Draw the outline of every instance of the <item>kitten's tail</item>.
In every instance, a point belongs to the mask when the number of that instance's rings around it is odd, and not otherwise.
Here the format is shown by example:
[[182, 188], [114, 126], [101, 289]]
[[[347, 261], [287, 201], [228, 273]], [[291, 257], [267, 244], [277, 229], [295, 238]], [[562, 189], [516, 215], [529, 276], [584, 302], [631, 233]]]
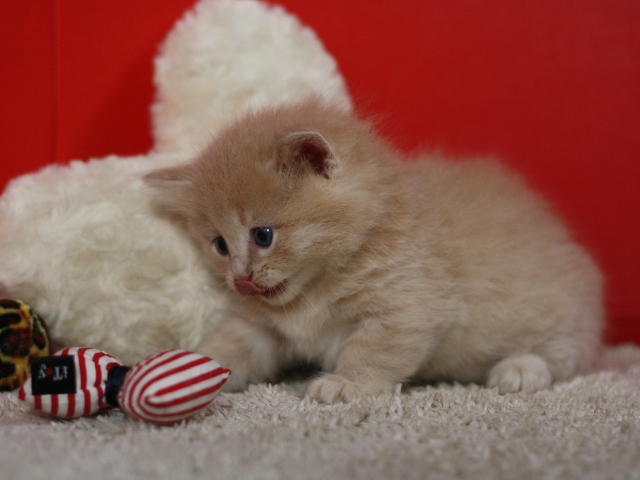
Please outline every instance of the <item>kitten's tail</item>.
[[596, 372], [608, 370], [619, 371], [623, 372], [628, 370], [633, 367], [640, 367], [640, 346], [629, 343], [630, 344], [624, 344], [612, 346], [603, 346], [594, 365], [593, 372]]

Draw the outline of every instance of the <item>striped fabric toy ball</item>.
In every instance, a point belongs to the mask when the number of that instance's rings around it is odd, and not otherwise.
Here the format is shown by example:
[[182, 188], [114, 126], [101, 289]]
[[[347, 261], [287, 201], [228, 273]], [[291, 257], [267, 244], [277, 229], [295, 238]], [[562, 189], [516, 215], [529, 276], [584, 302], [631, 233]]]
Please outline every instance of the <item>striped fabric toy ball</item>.
[[105, 400], [105, 384], [110, 370], [115, 366], [121, 366], [120, 362], [110, 355], [99, 350], [87, 348], [66, 348], [48, 357], [38, 359], [32, 362], [32, 374], [18, 392], [18, 397], [28, 403], [36, 410], [61, 417], [70, 418], [92, 415], [107, 407]]
[[231, 372], [210, 358], [193, 352], [178, 350], [167, 350], [151, 356], [131, 368], [126, 377], [118, 395], [118, 402], [121, 409], [133, 417], [158, 424], [173, 424], [198, 413], [207, 407], [227, 380]]

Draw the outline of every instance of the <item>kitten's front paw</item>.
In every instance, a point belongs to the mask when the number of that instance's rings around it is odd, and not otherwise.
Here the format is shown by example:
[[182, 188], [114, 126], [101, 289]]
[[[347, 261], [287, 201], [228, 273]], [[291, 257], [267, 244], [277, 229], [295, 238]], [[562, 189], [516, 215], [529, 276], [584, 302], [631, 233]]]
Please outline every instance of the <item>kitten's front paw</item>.
[[529, 392], [534, 392], [541, 389], [549, 388], [552, 382], [552, 378], [545, 360], [539, 356], [530, 354], [524, 354], [505, 358], [494, 366], [490, 371], [487, 384], [488, 387], [498, 387], [500, 394], [512, 393], [520, 391]]
[[352, 402], [358, 399], [371, 395], [379, 394], [383, 392], [384, 388], [376, 388], [351, 381], [341, 375], [333, 374], [326, 374], [311, 382], [306, 392], [305, 396], [321, 403], [331, 404], [339, 402]]

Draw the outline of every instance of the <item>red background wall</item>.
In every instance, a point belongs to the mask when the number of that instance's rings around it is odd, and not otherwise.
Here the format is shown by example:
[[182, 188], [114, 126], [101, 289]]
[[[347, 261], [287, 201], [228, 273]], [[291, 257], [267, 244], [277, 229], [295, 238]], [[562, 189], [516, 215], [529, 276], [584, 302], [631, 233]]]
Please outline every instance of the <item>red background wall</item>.
[[[494, 153], [525, 176], [554, 203], [605, 270], [608, 279], [607, 302], [610, 320], [609, 341], [616, 342], [631, 339], [640, 343], [640, 148], [640, 3], [635, 0], [583, 0], [579, 2], [541, 2], [534, 0], [406, 0], [395, 2], [379, 0], [282, 0], [281, 4], [314, 29], [336, 59], [361, 110], [379, 117], [385, 134], [405, 151], [438, 147], [453, 155]], [[114, 0], [90, 3], [83, 0], [25, 0], [0, 3], [0, 189], [13, 177], [50, 163], [115, 154], [127, 155], [145, 152], [151, 147], [149, 107], [153, 97], [151, 60], [161, 39], [194, 0]]]

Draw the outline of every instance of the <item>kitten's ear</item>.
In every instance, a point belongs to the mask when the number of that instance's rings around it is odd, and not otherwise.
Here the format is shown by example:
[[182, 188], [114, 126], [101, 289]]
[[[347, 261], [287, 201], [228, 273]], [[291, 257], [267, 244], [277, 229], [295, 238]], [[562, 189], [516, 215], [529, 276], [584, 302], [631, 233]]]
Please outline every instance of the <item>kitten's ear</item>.
[[337, 159], [331, 147], [325, 138], [319, 133], [311, 131], [301, 131], [287, 134], [281, 139], [279, 147], [279, 156], [283, 166], [297, 170], [301, 167], [305, 169], [310, 167], [313, 172], [326, 178], [331, 178], [335, 171], [337, 166]]
[[188, 201], [188, 193], [192, 177], [191, 173], [193, 168], [188, 164], [156, 170], [147, 173], [143, 178], [144, 183], [151, 189], [153, 197], [154, 203], [160, 207], [172, 213], [185, 216], [189, 214]]

